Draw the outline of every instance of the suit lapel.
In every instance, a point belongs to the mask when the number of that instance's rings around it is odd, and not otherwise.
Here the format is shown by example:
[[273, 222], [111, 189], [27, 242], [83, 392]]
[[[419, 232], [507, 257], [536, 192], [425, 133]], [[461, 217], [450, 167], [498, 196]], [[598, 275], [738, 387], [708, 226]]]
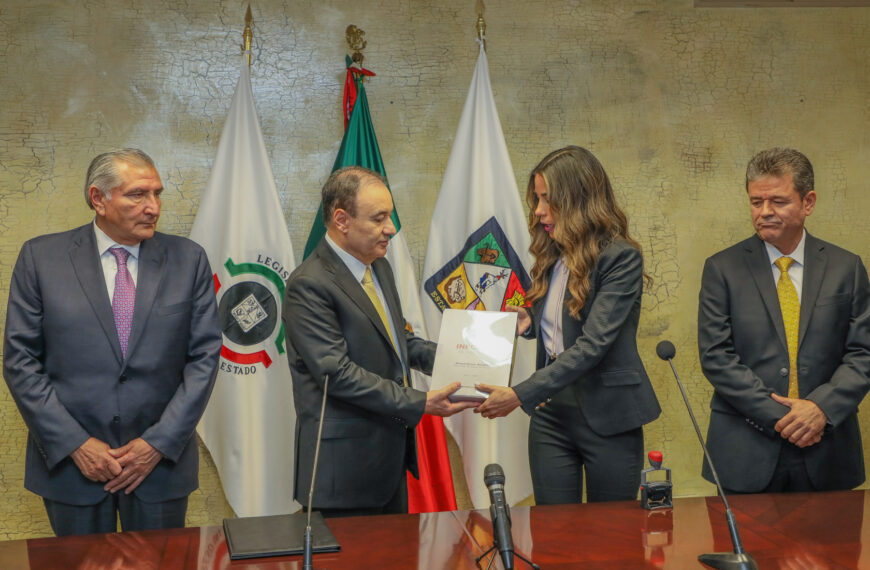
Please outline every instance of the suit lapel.
[[[535, 333], [536, 338], [541, 339], [540, 327], [543, 315], [543, 313], [546, 301], [546, 294], [545, 296], [535, 301], [531, 306], [532, 327]], [[547, 280], [549, 281], [551, 271], [547, 276]]]
[[804, 268], [800, 309], [799, 339], [798, 348], [803, 340], [818, 296], [826, 269], [827, 259], [823, 244], [807, 233], [805, 247], [805, 264]]
[[397, 337], [395, 340], [400, 352], [400, 358], [403, 363], [407, 363], [407, 345], [399, 337], [404, 338], [405, 323], [402, 317], [401, 303], [398, 294], [391, 268], [386, 260], [378, 259], [372, 263], [373, 270], [376, 275], [386, 302], [387, 302], [389, 313]]
[[81, 227], [69, 250], [72, 266], [80, 285], [112, 347], [113, 352], [119, 363], [122, 361], [121, 350], [104, 276], [99, 258], [93, 226], [89, 224]]
[[[368, 318], [381, 335], [386, 343], [392, 345], [389, 335], [371, 301], [359, 282], [354, 277], [348, 268], [326, 242], [324, 237], [320, 243], [316, 251], [324, 262], [324, 268], [334, 275], [334, 282], [357, 306]], [[378, 278], [382, 285], [381, 277], [378, 272]]]
[[[541, 326], [547, 298], [547, 294], [545, 296], [535, 301], [531, 307], [532, 326], [535, 336], [535, 341], [538, 348], [536, 352], [536, 367], [540, 368], [545, 365], [548, 353], [544, 345], [543, 334]], [[551, 266], [547, 272], [546, 277], [548, 284], [551, 279], [554, 266]], [[563, 311], [564, 305], [567, 301], [567, 296], [569, 292], [566, 286], [566, 298], [563, 299]], [[563, 344], [564, 342], [564, 323], [563, 325]]]
[[165, 257], [163, 248], [156, 236], [141, 242], [139, 251], [137, 284], [133, 318], [127, 351], [128, 357], [132, 354], [136, 344], [142, 334], [154, 304], [165, 269]]
[[784, 349], [787, 350], [787, 344], [782, 314], [769, 258], [763, 242], [759, 237], [755, 236], [744, 242], [745, 261], [768, 313], [778, 337]]

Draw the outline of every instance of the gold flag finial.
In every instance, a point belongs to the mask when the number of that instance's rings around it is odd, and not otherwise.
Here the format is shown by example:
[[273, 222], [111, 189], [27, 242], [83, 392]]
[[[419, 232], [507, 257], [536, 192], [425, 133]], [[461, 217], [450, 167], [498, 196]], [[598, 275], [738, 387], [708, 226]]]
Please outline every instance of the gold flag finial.
[[485, 10], [485, 6], [483, 0], [477, 0], [476, 10], [478, 15], [476, 23], [477, 36], [479, 40], [483, 45], [485, 49], [486, 45], [486, 41], [485, 37], [486, 33], [486, 24], [484, 19], [483, 14]]
[[251, 65], [251, 54], [253, 34], [251, 26], [252, 24], [252, 15], [250, 5], [249, 3], [248, 5], [245, 17], [245, 26], [243, 34], [243, 43], [241, 46], [242, 51], [246, 54], [249, 68]]
[[364, 38], [365, 32], [356, 26], [352, 24], [346, 28], [346, 40], [351, 51], [352, 51], [351, 60], [361, 68], [364, 60], [364, 56], [360, 51], [366, 48], [367, 43]]

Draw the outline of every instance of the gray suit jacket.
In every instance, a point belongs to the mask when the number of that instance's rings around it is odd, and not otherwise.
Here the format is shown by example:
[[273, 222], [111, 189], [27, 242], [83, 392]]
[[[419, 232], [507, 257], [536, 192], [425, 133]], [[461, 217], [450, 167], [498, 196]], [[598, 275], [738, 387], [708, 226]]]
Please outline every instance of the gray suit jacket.
[[[325, 241], [321, 241], [310, 256], [293, 272], [288, 281], [283, 316], [297, 417], [295, 498], [303, 505], [307, 504], [325, 374], [329, 376], [328, 393], [313, 508], [370, 508], [383, 506], [395, 492], [406, 468], [416, 473], [416, 444], [414, 427], [422, 418], [426, 397], [424, 392], [402, 386], [403, 367], [389, 339], [389, 335], [361, 285]], [[398, 335], [397, 341], [405, 363], [428, 374], [434, 362], [435, 344], [421, 339], [407, 331], [391, 267], [385, 259], [377, 259], [371, 266], [380, 284]]]
[[203, 249], [188, 239], [159, 233], [141, 243], [135, 307], [127, 355], [123, 359], [101, 267], [92, 223], [73, 230], [36, 238], [24, 243], [12, 276], [5, 332], [3, 374], [29, 430], [24, 486], [41, 496], [70, 504], [85, 505], [98, 503], [107, 495], [101, 483], [87, 480], [68, 455], [92, 436], [116, 448], [140, 436], [166, 456], [134, 492], [143, 501], [158, 502], [186, 496], [197, 487], [198, 451], [193, 433], [213, 387], [222, 340], [210, 268]]
[[[738, 492], [760, 492], [771, 480], [782, 446], [789, 445], [773, 428], [789, 409], [773, 400], [769, 394], [787, 395], [789, 364], [785, 333], [775, 283], [763, 241], [756, 235], [710, 257], [704, 267], [699, 305], [698, 336], [701, 367], [714, 388], [707, 443], [723, 485]], [[856, 409], [870, 386], [870, 284], [860, 257], [807, 234], [799, 327], [798, 372], [800, 398], [814, 401], [827, 416], [829, 423], [820, 443], [805, 449], [805, 462], [811, 481], [819, 490], [853, 488], [865, 480], [862, 449]], [[704, 476], [710, 481], [712, 476], [705, 462]]]
[[[538, 338], [537, 370], [530, 378], [514, 387], [525, 411], [531, 415], [538, 405], [564, 389], [571, 393], [585, 419], [596, 433], [607, 436], [637, 428], [657, 418], [661, 410], [637, 349], [636, 338], [640, 313], [643, 281], [642, 257], [639, 251], [624, 241], [618, 240], [604, 248], [590, 277], [591, 288], [588, 299], [577, 320], [569, 315], [567, 303], [563, 303], [562, 330], [565, 350], [551, 363], [545, 366], [546, 353], [540, 332], [540, 324], [545, 298], [535, 302], [531, 311], [533, 326], [531, 334]], [[570, 299], [570, 292], [566, 287], [565, 300]]]

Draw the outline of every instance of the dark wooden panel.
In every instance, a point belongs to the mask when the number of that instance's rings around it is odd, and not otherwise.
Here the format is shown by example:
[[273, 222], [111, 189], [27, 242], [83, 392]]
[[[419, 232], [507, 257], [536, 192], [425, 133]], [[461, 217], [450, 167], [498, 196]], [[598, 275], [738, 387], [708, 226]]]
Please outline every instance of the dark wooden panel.
[[[645, 511], [635, 502], [512, 508], [513, 534], [516, 548], [545, 568], [700, 568], [698, 554], [732, 550], [722, 504], [717, 497], [676, 499], [673, 510]], [[846, 492], [733, 496], [731, 500], [746, 550], [753, 555], [761, 568], [866, 568], [869, 560], [860, 558], [863, 544], [870, 544], [870, 524], [865, 532], [863, 521], [869, 490]], [[193, 528], [0, 542], [0, 568], [128, 568], [302, 570], [301, 556], [230, 562], [221, 527]], [[314, 567], [334, 569], [380, 568], [437, 569], [476, 569], [474, 559], [492, 544], [491, 526], [487, 511], [459, 511], [429, 514], [331, 519], [328, 524], [343, 547], [340, 553], [314, 555]]]

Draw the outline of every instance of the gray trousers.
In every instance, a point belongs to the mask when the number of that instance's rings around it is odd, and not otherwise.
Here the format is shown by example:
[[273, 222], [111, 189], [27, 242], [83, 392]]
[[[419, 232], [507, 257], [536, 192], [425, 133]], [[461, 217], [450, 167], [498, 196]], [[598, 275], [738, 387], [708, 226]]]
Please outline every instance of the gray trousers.
[[99, 533], [112, 533], [117, 531], [117, 522], [120, 517], [121, 528], [126, 531], [174, 528], [184, 528], [188, 497], [163, 502], [149, 503], [139, 500], [134, 494], [126, 495], [123, 490], [114, 494], [110, 494], [102, 501], [94, 505], [72, 505], [43, 498], [47, 514], [52, 528], [57, 536], [62, 536]]

